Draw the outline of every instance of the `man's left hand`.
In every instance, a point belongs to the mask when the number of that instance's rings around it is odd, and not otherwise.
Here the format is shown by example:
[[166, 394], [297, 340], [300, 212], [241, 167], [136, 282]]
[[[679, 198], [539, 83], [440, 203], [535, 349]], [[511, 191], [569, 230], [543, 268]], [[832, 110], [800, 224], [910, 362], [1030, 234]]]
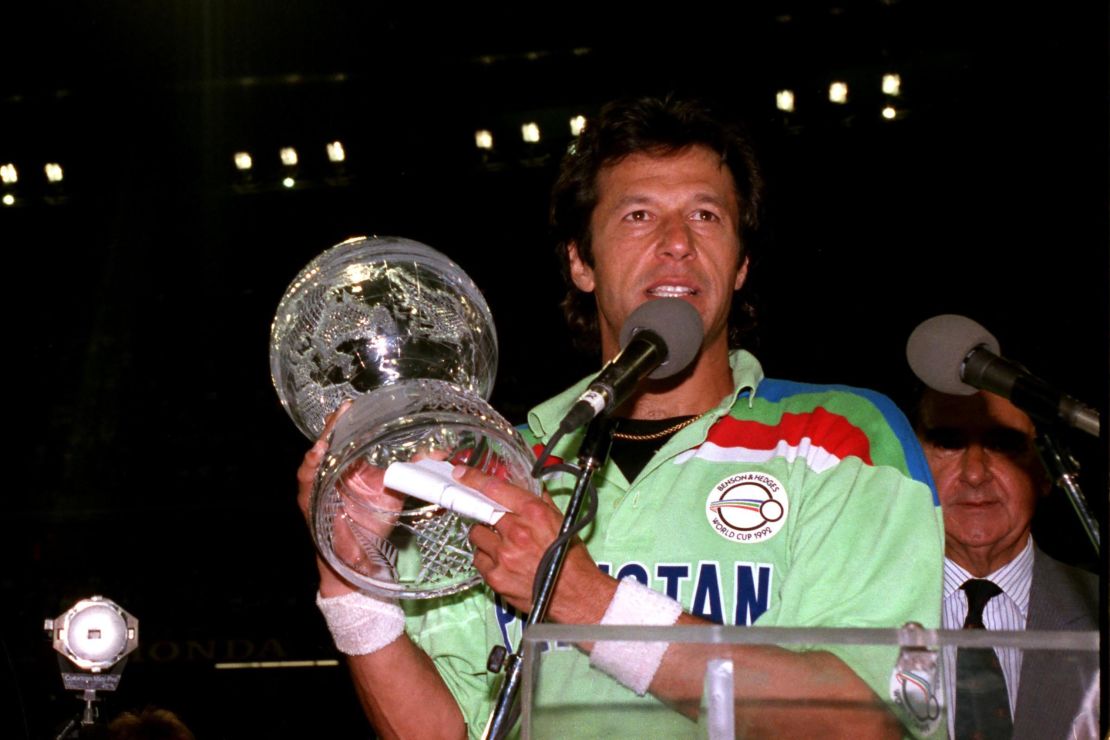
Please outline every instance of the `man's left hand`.
[[[455, 477], [509, 509], [494, 527], [479, 524], [472, 527], [469, 538], [475, 548], [474, 565], [488, 585], [516, 609], [528, 614], [532, 607], [532, 588], [538, 565], [545, 551], [558, 535], [564, 516], [545, 492], [539, 497], [502, 479], [485, 475], [477, 469], [460, 467], [455, 468]], [[586, 624], [599, 622], [616, 590], [617, 582], [600, 571], [582, 542], [576, 538], [569, 548], [548, 613], [548, 618], [554, 622]]]

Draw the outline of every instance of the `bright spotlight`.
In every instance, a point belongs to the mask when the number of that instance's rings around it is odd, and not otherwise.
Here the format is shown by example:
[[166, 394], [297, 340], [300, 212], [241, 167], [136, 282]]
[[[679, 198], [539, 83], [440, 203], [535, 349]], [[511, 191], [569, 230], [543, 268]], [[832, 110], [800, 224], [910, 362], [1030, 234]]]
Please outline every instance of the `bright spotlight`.
[[11, 163], [0, 165], [0, 180], [4, 184], [10, 185], [18, 182], [18, 174], [15, 165]]
[[478, 149], [491, 150], [493, 146], [493, 137], [491, 131], [482, 129], [475, 132], [475, 144]]
[[247, 152], [242, 151], [234, 153], [234, 162], [237, 169], [241, 171], [247, 171], [251, 169], [253, 165], [253, 161], [251, 155]]
[[287, 188], [293, 188], [295, 184], [294, 178], [287, 176], [282, 181], [283, 186]]
[[887, 95], [892, 96], [900, 96], [901, 75], [895, 74], [885, 74], [882, 78], [882, 92]]
[[13, 206], [15, 203], [15, 198], [13, 194], [7, 193], [2, 198], [2, 203], [6, 206]]
[[56, 163], [47, 163], [44, 167], [45, 174], [49, 183], [57, 183], [63, 181], [63, 170], [60, 164]]
[[344, 147], [340, 141], [336, 140], [327, 144], [326, 147], [327, 155], [330, 162], [337, 163], [344, 162], [346, 157]]
[[80, 692], [85, 707], [81, 717], [82, 726], [92, 724], [98, 712], [93, 704], [98, 700], [97, 693], [117, 690], [127, 658], [138, 646], [138, 620], [114, 602], [101, 596], [93, 596], [79, 601], [60, 616], [45, 620], [44, 627], [55, 651], [59, 653], [58, 662], [64, 686], [67, 690]]
[[52, 639], [54, 649], [80, 669], [94, 673], [99, 673], [121, 661], [138, 646], [138, 621], [114, 602], [101, 596], [95, 596], [79, 601], [59, 617], [45, 620], [45, 628]]
[[787, 89], [776, 91], [776, 105], [777, 109], [786, 112], [793, 112], [795, 109], [795, 100], [794, 91]]
[[529, 122], [522, 125], [521, 129], [523, 141], [530, 143], [536, 143], [540, 141], [540, 130], [538, 125], [534, 122]]
[[829, 100], [834, 103], [843, 104], [847, 102], [848, 94], [848, 87], [847, 83], [838, 81], [830, 84], [829, 89]]
[[294, 147], [283, 147], [280, 151], [280, 155], [283, 165], [288, 166], [293, 166], [297, 165], [299, 160], [297, 152]]
[[888, 120], [892, 120], [896, 118], [897, 112], [895, 108], [890, 105], [886, 105], [882, 110], [881, 114], [884, 119]]
[[586, 126], [586, 118], [582, 115], [576, 115], [570, 119], [570, 129], [572, 136], [579, 136]]

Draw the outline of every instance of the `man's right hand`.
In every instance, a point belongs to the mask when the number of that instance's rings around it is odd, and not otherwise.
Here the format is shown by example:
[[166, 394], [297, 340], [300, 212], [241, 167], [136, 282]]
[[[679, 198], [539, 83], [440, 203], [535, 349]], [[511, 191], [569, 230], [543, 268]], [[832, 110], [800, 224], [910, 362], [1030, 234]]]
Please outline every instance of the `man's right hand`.
[[[316, 475], [328, 448], [328, 439], [336, 422], [349, 406], [350, 402], [344, 402], [338, 409], [327, 417], [324, 429], [315, 443], [306, 453], [297, 471], [298, 493], [297, 502], [307, 524], [311, 515], [309, 508]], [[343, 595], [358, 590], [337, 574], [317, 552], [317, 563], [320, 576], [319, 592], [325, 598]], [[350, 539], [351, 545], [358, 546], [348, 528], [345, 525], [342, 529]]]
[[[375, 653], [349, 656], [348, 662], [360, 702], [381, 738], [429, 737], [460, 738], [466, 736], [466, 728], [459, 708], [430, 659], [404, 635]], [[328, 448], [327, 440], [337, 419], [347, 409], [345, 404], [329, 417], [320, 438], [305, 455], [297, 472], [299, 506], [307, 521], [310, 515], [309, 505], [316, 476]], [[325, 598], [343, 595], [358, 590], [341, 577], [317, 554], [320, 577], [320, 593]], [[381, 471], [373, 468], [363, 471], [356, 469], [360, 484], [394, 500], [399, 511], [402, 499], [380, 487]], [[337, 528], [337, 547], [347, 547], [343, 533], [354, 540], [350, 528]]]

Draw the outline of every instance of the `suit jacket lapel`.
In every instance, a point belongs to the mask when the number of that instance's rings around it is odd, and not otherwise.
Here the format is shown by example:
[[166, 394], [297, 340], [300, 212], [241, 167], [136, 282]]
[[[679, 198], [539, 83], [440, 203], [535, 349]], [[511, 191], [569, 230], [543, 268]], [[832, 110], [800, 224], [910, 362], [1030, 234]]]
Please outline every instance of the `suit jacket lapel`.
[[[1097, 664], [1097, 657], [1052, 651], [1032, 650], [1024, 653], [1014, 720], [1014, 738], [1063, 737], [1077, 712], [1084, 688]], [[1098, 629], [1093, 616], [1098, 611], [1083, 602], [1082, 589], [1072, 589], [1072, 574], [1035, 547], [1027, 630], [1079, 630]]]

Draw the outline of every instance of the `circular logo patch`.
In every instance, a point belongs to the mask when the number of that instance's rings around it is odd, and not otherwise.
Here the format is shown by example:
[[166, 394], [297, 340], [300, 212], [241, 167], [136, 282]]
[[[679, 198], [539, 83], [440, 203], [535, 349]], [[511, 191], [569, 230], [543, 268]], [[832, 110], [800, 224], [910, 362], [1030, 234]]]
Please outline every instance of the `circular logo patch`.
[[706, 515], [710, 525], [719, 535], [729, 540], [745, 543], [764, 542], [777, 534], [785, 523], [789, 509], [788, 497], [781, 483], [774, 477], [763, 473], [749, 472], [735, 474], [722, 480], [711, 489], [706, 502]]
[[890, 682], [890, 690], [893, 701], [904, 710], [904, 714], [921, 734], [930, 735], [938, 728], [944, 708], [940, 702], [935, 679], [935, 664], [934, 671], [894, 669]]

